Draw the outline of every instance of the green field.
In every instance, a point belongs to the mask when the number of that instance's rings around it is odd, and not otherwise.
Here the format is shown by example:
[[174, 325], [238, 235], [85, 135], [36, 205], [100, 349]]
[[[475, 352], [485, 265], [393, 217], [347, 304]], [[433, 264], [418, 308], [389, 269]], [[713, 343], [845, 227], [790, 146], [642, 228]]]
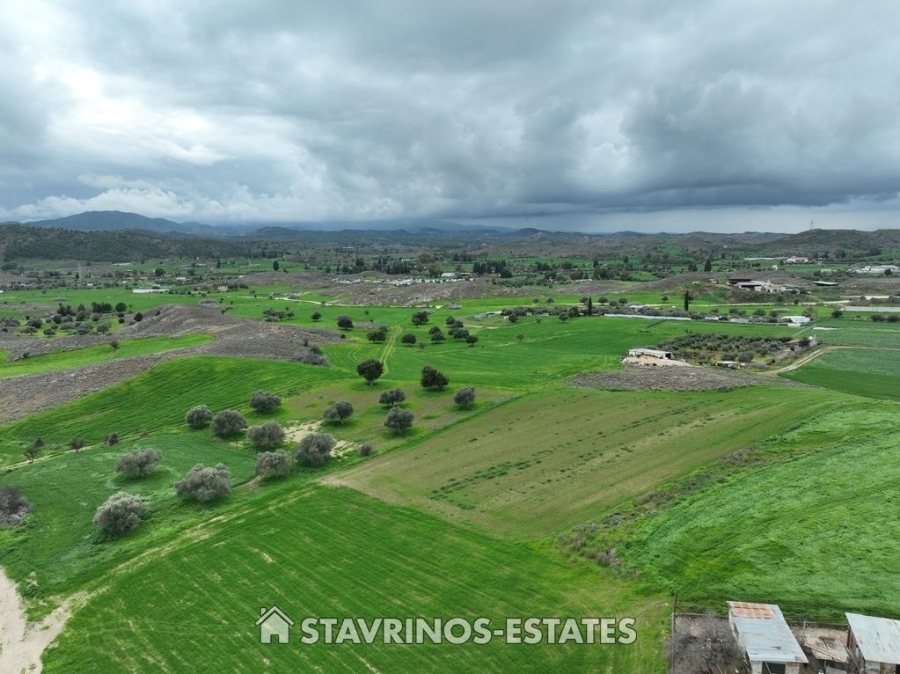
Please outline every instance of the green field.
[[0, 361], [0, 378], [69, 369], [97, 363], [131, 357], [165, 352], [200, 345], [212, 341], [212, 335], [198, 333], [174, 337], [160, 337], [124, 340], [118, 341], [115, 349], [108, 344], [67, 351], [60, 351], [44, 355], [31, 357], [10, 362]]
[[[358, 325], [341, 340], [321, 346], [330, 367], [261, 359], [178, 355], [112, 387], [0, 427], [0, 485], [18, 485], [35, 507], [19, 527], [0, 529], [0, 563], [23, 591], [31, 618], [41, 617], [73, 594], [83, 602], [44, 659], [46, 672], [320, 671], [325, 672], [589, 672], [659, 674], [665, 670], [664, 643], [671, 591], [688, 601], [720, 608], [726, 599], [767, 600], [798, 611], [811, 606], [887, 612], [900, 600], [900, 585], [890, 570], [900, 548], [900, 523], [891, 514], [900, 477], [895, 461], [897, 406], [889, 400], [863, 401], [858, 394], [895, 399], [900, 368], [895, 326], [837, 320], [824, 322], [840, 329], [816, 334], [825, 345], [878, 346], [830, 351], [786, 376], [822, 388], [761, 385], [724, 391], [609, 391], [574, 388], [567, 382], [576, 373], [620, 368], [622, 353], [691, 332], [796, 337], [815, 333], [778, 326], [588, 317], [523, 317], [516, 323], [475, 314], [532, 303], [532, 297], [463, 300], [461, 310], [436, 306], [428, 324], [413, 327], [411, 307], [341, 306], [332, 298], [286, 285], [208, 294], [241, 315], [262, 319], [265, 308], [295, 311], [285, 324], [334, 328], [337, 315], [347, 313]], [[260, 608], [275, 604], [292, 617], [491, 617], [635, 617], [638, 639], [634, 645], [395, 645], [261, 645], [255, 624]], [[324, 408], [343, 399], [356, 409], [347, 423], [324, 425], [348, 450], [321, 470], [301, 469], [273, 483], [253, 479], [256, 452], [244, 438], [220, 442], [207, 431], [188, 431], [183, 415], [196, 404], [240, 410], [252, 426], [273, 418], [291, 429], [321, 421]], [[559, 543], [572, 527], [617, 519], [648, 494], [709, 471], [733, 453], [752, 449], [761, 457], [662, 504], [653, 516], [638, 518], [619, 532], [621, 567], [605, 568]], [[0, 378], [56, 370], [205, 343], [211, 336], [121, 340], [117, 351], [105, 345], [0, 364]], [[91, 519], [98, 505], [119, 489], [143, 495], [152, 512], [138, 530], [116, 541], [102, 541]], [[193, 464], [222, 461], [232, 469], [232, 494], [205, 507], [177, 500], [172, 486]], [[198, 295], [132, 295], [122, 290], [66, 291], [65, 302], [124, 301], [139, 311], [170, 301], [197, 302]], [[117, 457], [138, 445], [160, 448], [165, 458], [155, 474], [142, 481], [122, 480], [113, 470]], [[403, 388], [415, 425], [400, 435], [385, 428], [379, 394], [392, 387]], [[428, 328], [458, 317], [479, 341], [431, 343]], [[249, 396], [261, 388], [281, 395], [282, 407], [266, 416], [249, 409]], [[451, 383], [444, 391], [423, 391], [418, 376], [426, 363], [446, 373]], [[367, 357], [383, 360], [386, 373], [371, 387], [358, 376], [355, 366]], [[543, 306], [577, 304], [579, 297], [544, 288], [534, 294]], [[452, 402], [456, 388], [475, 386], [476, 405], [462, 410]], [[662, 294], [635, 284], [628, 300], [660, 303]], [[39, 436], [46, 444], [34, 464], [25, 463], [22, 452]], [[385, 343], [367, 341], [368, 322], [389, 326]], [[55, 306], [56, 298], [29, 292], [15, 298]], [[89, 444], [78, 454], [66, 449], [76, 436]], [[375, 455], [361, 458], [355, 448], [372, 442]], [[123, 440], [112, 448], [102, 442], [113, 431]], [[425, 348], [400, 343], [410, 331]], [[8, 303], [0, 311], [20, 314], [19, 305]]]
[[643, 494], [667, 478], [679, 476], [794, 425], [811, 412], [836, 407], [838, 398], [818, 390], [753, 387], [725, 392], [616, 392], [575, 389], [556, 389], [497, 406], [479, 416], [476, 424], [461, 424], [416, 444], [338, 474], [331, 478], [394, 502], [414, 503], [460, 522], [471, 522], [490, 531], [521, 538], [547, 536], [593, 518], [623, 502]]
[[787, 613], [827, 614], [835, 620], [843, 609], [893, 617], [900, 602], [900, 578], [896, 573], [900, 524], [899, 506], [900, 464], [897, 460], [897, 406], [892, 403], [856, 403], [820, 417], [770, 444], [797, 450], [784, 461], [749, 470], [643, 522], [639, 534], [622, 554], [629, 563], [639, 567], [653, 587], [678, 592], [680, 599], [720, 606], [725, 599], [778, 602]]
[[[259, 491], [221, 509], [220, 515], [175, 538], [163, 549], [151, 551], [93, 584], [100, 591], [73, 619], [57, 647], [46, 656], [45, 672], [107, 672], [288, 671], [473, 672], [496, 671], [574, 672], [600, 671], [643, 672], [662, 671], [658, 643], [665, 608], [657, 599], [637, 595], [627, 584], [593, 567], [570, 565], [545, 546], [506, 544], [418, 512], [385, 504], [350, 490], [287, 484]], [[487, 617], [501, 624], [508, 616], [629, 616], [637, 619], [638, 640], [632, 645], [508, 645], [496, 640], [487, 645], [299, 644], [279, 645], [262, 645], [254, 622], [260, 609], [274, 603], [297, 622], [303, 617]]]
[[896, 400], [900, 400], [900, 349], [844, 348], [825, 353], [796, 370], [784, 373], [785, 377], [796, 381], [841, 391], [852, 394]]
[[[113, 431], [123, 438], [135, 438], [144, 430], [152, 432], [183, 426], [184, 414], [194, 405], [205, 404], [215, 411], [230, 408], [243, 408], [246, 412], [250, 395], [257, 389], [267, 389], [284, 396], [292, 395], [333, 381], [341, 375], [329, 368], [259, 359], [200, 357], [188, 357], [160, 364], [149, 371], [125, 382], [49, 411], [37, 414], [5, 427], [0, 447], [0, 457], [7, 462], [21, 460], [21, 443], [30, 442], [39, 437], [49, 444], [67, 445], [72, 438], [79, 437], [91, 444], [99, 442]], [[248, 413], [248, 422], [255, 423], [258, 417]]]

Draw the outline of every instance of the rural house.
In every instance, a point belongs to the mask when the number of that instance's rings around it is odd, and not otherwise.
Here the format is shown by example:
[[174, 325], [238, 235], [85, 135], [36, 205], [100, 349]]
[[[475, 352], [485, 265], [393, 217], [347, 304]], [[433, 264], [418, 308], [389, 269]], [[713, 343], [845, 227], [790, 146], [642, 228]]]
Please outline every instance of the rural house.
[[751, 674], [800, 674], [800, 666], [809, 662], [790, 629], [777, 605], [729, 601], [729, 623], [749, 662]]
[[900, 674], [900, 621], [849, 613], [845, 613], [850, 627], [847, 646], [852, 661], [857, 671], [863, 674]]

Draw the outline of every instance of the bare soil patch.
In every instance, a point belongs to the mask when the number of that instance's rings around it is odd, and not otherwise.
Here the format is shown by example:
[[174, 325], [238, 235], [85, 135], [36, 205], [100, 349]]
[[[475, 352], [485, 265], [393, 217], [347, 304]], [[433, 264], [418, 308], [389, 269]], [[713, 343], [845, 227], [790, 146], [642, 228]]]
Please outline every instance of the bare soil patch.
[[782, 379], [696, 366], [692, 367], [661, 367], [627, 366], [620, 370], [578, 374], [569, 381], [571, 385], [579, 387], [629, 391], [644, 390], [679, 391], [729, 390], [734, 388], [757, 385], [804, 386], [797, 383]]
[[[0, 425], [56, 406], [110, 386], [145, 372], [158, 363], [188, 355], [210, 355], [304, 361], [319, 364], [314, 348], [320, 344], [340, 341], [337, 333], [327, 329], [309, 328], [261, 322], [248, 318], [223, 315], [219, 308], [194, 305], [168, 305], [146, 312], [143, 321], [119, 330], [114, 337], [120, 339], [159, 336], [177, 336], [198, 332], [214, 334], [214, 341], [206, 344], [150, 355], [119, 359], [66, 370], [7, 378], [0, 384]], [[69, 350], [109, 342], [112, 338], [66, 336], [50, 340], [6, 336], [0, 347], [11, 350], [10, 359], [21, 358], [25, 351], [36, 356], [35, 341], [47, 354], [53, 350]]]

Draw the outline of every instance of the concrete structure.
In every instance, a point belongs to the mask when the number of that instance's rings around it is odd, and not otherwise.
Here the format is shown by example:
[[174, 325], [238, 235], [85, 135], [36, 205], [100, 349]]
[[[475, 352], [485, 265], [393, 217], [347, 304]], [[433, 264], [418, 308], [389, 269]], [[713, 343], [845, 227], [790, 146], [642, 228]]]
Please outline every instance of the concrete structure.
[[673, 352], [643, 348], [629, 349], [628, 356], [631, 357], [644, 357], [673, 360], [674, 358]]
[[900, 674], [900, 621], [849, 613], [845, 613], [850, 627], [847, 646], [851, 659], [857, 671], [863, 674]]
[[800, 666], [809, 663], [807, 658], [790, 629], [777, 605], [728, 601], [729, 623], [739, 643], [744, 650], [750, 665], [751, 674], [800, 674]]

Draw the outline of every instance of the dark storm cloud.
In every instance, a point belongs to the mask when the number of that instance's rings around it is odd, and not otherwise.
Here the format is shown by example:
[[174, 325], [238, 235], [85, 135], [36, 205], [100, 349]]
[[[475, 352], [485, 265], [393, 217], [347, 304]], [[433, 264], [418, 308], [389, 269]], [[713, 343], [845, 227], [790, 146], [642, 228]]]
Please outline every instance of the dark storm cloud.
[[900, 178], [900, 53], [893, 32], [900, 10], [891, 2], [766, 2], [610, 3], [522, 1], [433, 3], [409, 0], [327, 3], [289, 1], [67, 3], [12, 0], [0, 36], [11, 65], [0, 77], [0, 151], [8, 158], [0, 173], [0, 205], [11, 217], [34, 218], [96, 208], [118, 208], [169, 217], [212, 221], [424, 217], [478, 218], [661, 211], [704, 208], [795, 207], [881, 209], [897, 200]]

